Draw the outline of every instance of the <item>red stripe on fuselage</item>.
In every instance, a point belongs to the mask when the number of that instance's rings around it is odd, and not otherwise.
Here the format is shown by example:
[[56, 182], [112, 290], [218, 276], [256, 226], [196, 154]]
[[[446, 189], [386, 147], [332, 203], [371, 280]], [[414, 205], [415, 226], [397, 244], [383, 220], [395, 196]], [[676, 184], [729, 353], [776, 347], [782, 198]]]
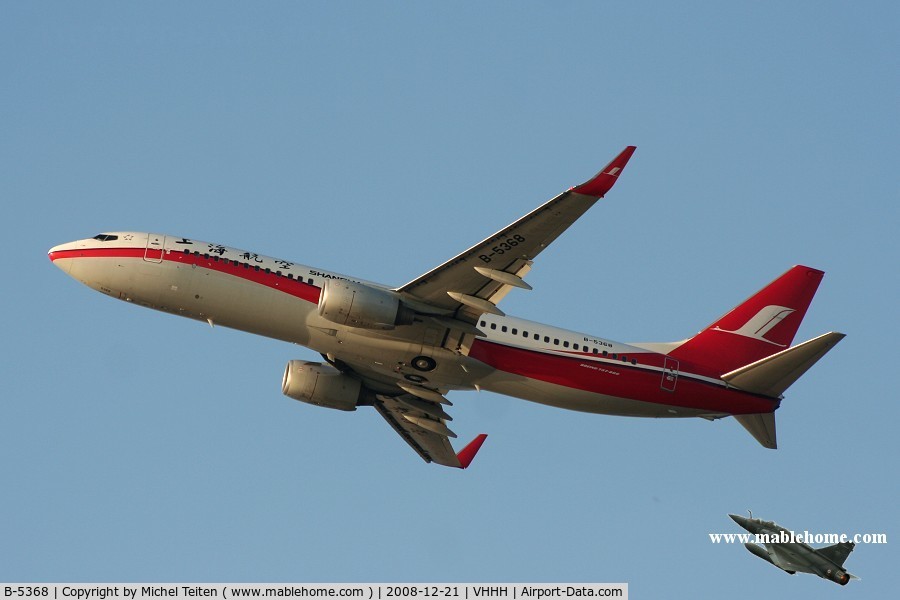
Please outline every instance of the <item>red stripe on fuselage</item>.
[[[318, 304], [321, 288], [317, 286], [303, 282], [298, 279], [290, 279], [285, 275], [277, 275], [275, 271], [265, 272], [265, 268], [258, 268], [250, 263], [221, 258], [216, 259], [215, 255], [205, 257], [204, 255], [186, 254], [182, 251], [169, 250], [162, 253], [163, 261], [195, 266], [230, 275], [286, 293], [314, 304]], [[50, 260], [89, 258], [115, 258], [144, 259], [146, 248], [87, 248], [83, 249], [56, 251], [49, 254]], [[159, 259], [158, 250], [151, 257], [147, 264], [154, 264]]]
[[[498, 370], [545, 382], [598, 394], [671, 406], [702, 410], [712, 413], [745, 414], [772, 412], [779, 404], [775, 400], [726, 388], [713, 383], [691, 378], [689, 374], [679, 373], [675, 391], [662, 389], [662, 372], [643, 366], [620, 362], [611, 359], [601, 360], [592, 355], [576, 356], [561, 356], [536, 350], [513, 347], [478, 338], [473, 345], [469, 356], [485, 363]], [[635, 355], [638, 360], [655, 358], [663, 355]]]
[[49, 257], [52, 262], [61, 259], [84, 258], [116, 258], [120, 257], [127, 258], [143, 258], [145, 252], [145, 248], [80, 248], [82, 249], [54, 251], [49, 253]]

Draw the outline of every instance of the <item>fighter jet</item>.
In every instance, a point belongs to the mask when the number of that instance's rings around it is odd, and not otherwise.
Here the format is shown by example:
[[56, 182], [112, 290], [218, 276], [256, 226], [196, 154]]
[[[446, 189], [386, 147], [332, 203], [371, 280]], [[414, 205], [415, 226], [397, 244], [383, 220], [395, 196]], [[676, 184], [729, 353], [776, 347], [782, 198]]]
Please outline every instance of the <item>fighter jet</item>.
[[798, 572], [811, 573], [845, 586], [851, 579], [859, 579], [843, 569], [843, 564], [856, 545], [850, 542], [845, 542], [817, 549], [813, 548], [802, 541], [803, 536], [799, 536], [773, 522], [752, 518], [752, 512], [749, 519], [733, 514], [728, 514], [737, 524], [751, 533], [764, 536], [769, 541], [762, 546], [752, 543], [744, 543], [748, 551], [792, 575]]

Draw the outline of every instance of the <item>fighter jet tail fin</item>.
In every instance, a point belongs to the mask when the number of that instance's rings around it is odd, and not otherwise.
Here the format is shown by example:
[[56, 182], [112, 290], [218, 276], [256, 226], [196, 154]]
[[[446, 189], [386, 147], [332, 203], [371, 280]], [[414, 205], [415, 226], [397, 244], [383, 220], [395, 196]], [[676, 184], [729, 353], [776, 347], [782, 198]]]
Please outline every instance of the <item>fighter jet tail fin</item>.
[[856, 544], [849, 542], [845, 542], [818, 549], [816, 552], [840, 567], [842, 567], [851, 552], [852, 552]]
[[751, 363], [722, 375], [722, 379], [730, 385], [745, 391], [777, 398], [841, 340], [846, 336], [842, 333], [830, 332]]

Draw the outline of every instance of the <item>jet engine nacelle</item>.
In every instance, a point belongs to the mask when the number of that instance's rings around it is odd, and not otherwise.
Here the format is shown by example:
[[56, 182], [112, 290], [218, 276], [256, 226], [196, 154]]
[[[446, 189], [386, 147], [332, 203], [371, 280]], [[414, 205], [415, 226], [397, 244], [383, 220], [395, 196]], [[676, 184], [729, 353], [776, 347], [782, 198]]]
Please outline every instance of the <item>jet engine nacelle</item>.
[[398, 296], [391, 291], [343, 280], [330, 279], [325, 281], [321, 291], [318, 307], [318, 314], [327, 320], [347, 326], [370, 329], [392, 329], [396, 326], [411, 324], [415, 314], [413, 310], [403, 304]]
[[355, 411], [362, 394], [362, 386], [360, 381], [342, 373], [332, 366], [314, 362], [293, 360], [288, 362], [283, 379], [282, 390], [285, 395], [296, 400], [324, 407], [347, 411]]

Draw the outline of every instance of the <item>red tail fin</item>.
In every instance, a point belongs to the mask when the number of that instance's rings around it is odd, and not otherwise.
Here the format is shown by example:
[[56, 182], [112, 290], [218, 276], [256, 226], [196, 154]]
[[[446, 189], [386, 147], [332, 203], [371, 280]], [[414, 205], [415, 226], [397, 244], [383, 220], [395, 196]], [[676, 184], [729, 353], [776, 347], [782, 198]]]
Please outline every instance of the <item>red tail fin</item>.
[[713, 367], [720, 375], [781, 351], [790, 346], [825, 272], [805, 266], [795, 266], [789, 270], [757, 293], [671, 352], [671, 357]]

